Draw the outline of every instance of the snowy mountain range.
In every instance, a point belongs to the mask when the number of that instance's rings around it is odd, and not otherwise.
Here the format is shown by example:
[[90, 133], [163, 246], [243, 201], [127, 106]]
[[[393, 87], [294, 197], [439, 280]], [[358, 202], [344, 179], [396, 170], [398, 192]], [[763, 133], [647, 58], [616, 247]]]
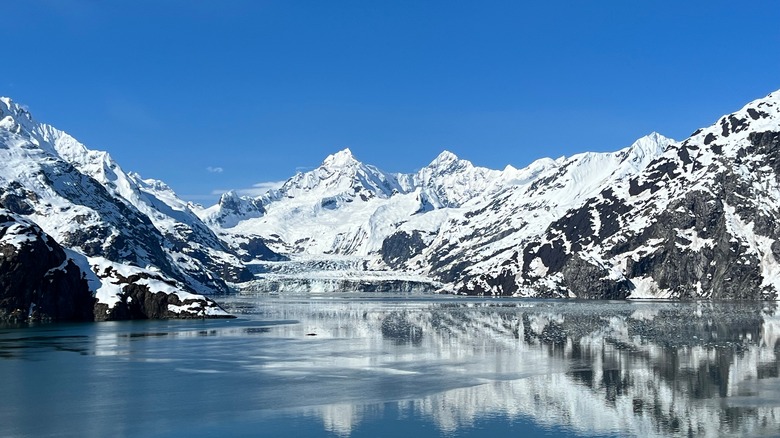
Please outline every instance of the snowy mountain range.
[[775, 299], [780, 285], [780, 229], [777, 225], [780, 203], [780, 92], [774, 92], [678, 142], [653, 133], [618, 151], [539, 160], [522, 169], [495, 170], [478, 167], [446, 151], [416, 173], [389, 173], [360, 161], [347, 149], [329, 156], [314, 170], [296, 174], [278, 188], [258, 197], [242, 197], [233, 192], [224, 194], [217, 205], [205, 208], [181, 200], [166, 184], [125, 171], [105, 152], [90, 150], [66, 133], [34, 120], [26, 110], [7, 98], [0, 98], [0, 203], [7, 211], [35, 224], [77, 258], [99, 299], [111, 306], [126, 298], [121, 287], [99, 295], [98, 290], [125, 267], [158, 276], [185, 293], [214, 294], [244, 287], [262, 291], [265, 279], [306, 284], [305, 278], [342, 276], [381, 282], [403, 279], [406, 289], [418, 285], [471, 294], [605, 298], [647, 297]]
[[[223, 197], [219, 204], [197, 212], [203, 220], [213, 226], [219, 235], [236, 246], [249, 236], [260, 238], [276, 251], [296, 257], [360, 258], [369, 269], [407, 272], [465, 290], [465, 282], [507, 261], [521, 244], [541, 234], [549, 224], [605, 187], [639, 172], [673, 141], [654, 133], [615, 153], [588, 153], [556, 159], [542, 159], [521, 170], [508, 166], [502, 171], [476, 167], [446, 150], [427, 166], [412, 174], [390, 174], [360, 162], [347, 149], [330, 156], [317, 169], [295, 175], [280, 188], [256, 198]], [[247, 205], [258, 207], [242, 217]]]
[[169, 188], [160, 182], [140, 179], [137, 175], [125, 173], [107, 153], [89, 150], [69, 135], [49, 125], [37, 123], [27, 111], [7, 98], [0, 98], [0, 206], [36, 224], [49, 236], [69, 250], [71, 259], [80, 266], [99, 305], [107, 306], [96, 318], [114, 317], [117, 305], [125, 306], [131, 289], [140, 287], [150, 294], [161, 292], [194, 300], [208, 301], [192, 292], [209, 293], [229, 291], [226, 281], [241, 281], [252, 277], [236, 255], [230, 252], [222, 241], [192, 213], [186, 203], [177, 198]]
[[[476, 167], [446, 151], [415, 174], [391, 174], [357, 160], [348, 149], [328, 157], [316, 170], [295, 175], [278, 190], [256, 198], [240, 198], [197, 212], [225, 240], [237, 243], [251, 235], [264, 240], [273, 250], [293, 256], [361, 258], [369, 269], [388, 269], [429, 278], [447, 289], [470, 294], [605, 298], [647, 297], [773, 299], [777, 297], [780, 252], [776, 227], [778, 210], [777, 134], [780, 130], [779, 91], [751, 103], [680, 142], [653, 133], [614, 153], [585, 153], [557, 159], [541, 159], [522, 169], [508, 167], [500, 171]], [[242, 215], [233, 205], [256, 205], [251, 215]]]

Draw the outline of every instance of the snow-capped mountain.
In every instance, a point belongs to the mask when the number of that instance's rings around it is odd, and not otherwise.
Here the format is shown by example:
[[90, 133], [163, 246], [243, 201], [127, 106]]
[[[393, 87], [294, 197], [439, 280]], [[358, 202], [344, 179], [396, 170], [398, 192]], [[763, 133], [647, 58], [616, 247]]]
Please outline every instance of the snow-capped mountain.
[[641, 171], [673, 141], [654, 132], [636, 141], [633, 145], [619, 151], [610, 153], [585, 153], [566, 158], [538, 160], [525, 168], [514, 172], [513, 179], [507, 182], [500, 191], [464, 208], [451, 212], [449, 219], [434, 233], [416, 229], [413, 222], [402, 225], [396, 233], [385, 241], [381, 252], [384, 261], [395, 268], [420, 270], [461, 288], [476, 277], [491, 274], [503, 281], [502, 273], [511, 262], [518, 248], [543, 233], [549, 224], [562, 216], [567, 211], [580, 205], [605, 187], [609, 187]]
[[286, 182], [277, 190], [272, 190], [257, 198], [237, 197], [231, 193], [224, 195], [216, 206], [197, 212], [202, 219], [216, 228], [221, 236], [234, 243], [234, 247], [244, 243], [249, 236], [260, 236], [275, 251], [291, 254], [327, 254], [367, 256], [378, 253], [384, 240], [395, 232], [398, 226], [416, 216], [421, 228], [437, 229], [448, 213], [443, 211], [458, 207], [475, 199], [497, 191], [508, 181], [513, 180], [517, 171], [509, 166], [504, 172], [480, 168], [445, 151], [427, 166], [412, 174], [392, 174], [358, 161], [348, 148], [326, 158], [321, 165], [312, 171], [299, 173]]
[[[502, 170], [483, 169], [446, 151], [420, 170], [406, 174], [386, 172], [360, 161], [347, 149], [327, 157], [317, 169], [296, 174], [277, 189], [255, 198], [226, 193], [215, 206], [205, 209], [183, 202], [165, 183], [126, 173], [105, 152], [91, 151], [66, 134], [47, 125], [36, 123], [26, 111], [6, 98], [0, 102], [0, 201], [7, 209], [39, 224], [47, 234], [90, 261], [94, 269], [103, 262], [136, 267], [160, 274], [193, 290], [208, 292], [228, 290], [223, 279], [258, 291], [274, 281], [275, 290], [289, 290], [287, 282], [311, 285], [361, 283], [361, 274], [378, 290], [386, 289], [379, 283], [399, 281], [411, 288], [421, 285], [472, 294], [607, 298], [644, 297], [680, 297], [774, 299], [780, 284], [780, 154], [780, 91], [752, 103], [678, 143], [655, 132], [616, 152], [579, 154], [569, 157], [540, 159], [521, 169], [508, 166]], [[317, 278], [304, 279], [308, 266], [317, 271]], [[279, 266], [257, 260], [283, 262]]]
[[262, 204], [263, 213], [242, 218], [231, 209], [231, 227], [216, 227], [218, 234], [238, 246], [249, 236], [261, 237], [276, 251], [293, 255], [320, 256], [332, 259], [345, 256], [362, 257], [369, 268], [398, 270], [428, 277], [460, 288], [466, 280], [489, 271], [510, 258], [517, 247], [541, 234], [550, 223], [598, 192], [605, 186], [638, 173], [673, 141], [654, 133], [636, 141], [632, 146], [613, 153], [587, 153], [556, 159], [542, 159], [521, 170], [508, 166], [502, 171], [478, 167], [446, 151], [417, 172], [408, 174], [390, 174], [360, 162], [347, 149], [329, 157], [315, 170], [295, 175], [278, 190], [256, 198], [237, 198], [232, 195], [218, 205], [198, 213], [207, 221], [228, 211], [225, 205]]
[[454, 154], [448, 151], [444, 151], [427, 166], [413, 174], [399, 175], [398, 178], [407, 193], [419, 189], [423, 200], [421, 204], [425, 212], [430, 209], [459, 207], [474, 198], [488, 194], [500, 188], [503, 182], [502, 175], [512, 175], [514, 170], [510, 165], [504, 172], [475, 166], [469, 161], [460, 159]]
[[473, 290], [483, 289], [503, 293], [547, 293], [558, 296], [705, 298], [722, 299], [777, 299], [780, 286], [780, 119], [780, 91], [766, 97], [750, 103], [735, 113], [721, 117], [714, 125], [697, 131], [683, 142], [672, 144], [640, 173], [600, 189], [599, 193], [551, 224], [536, 240], [519, 248], [515, 261], [500, 274], [511, 279], [499, 287], [496, 276], [483, 276], [473, 283]]
[[[105, 152], [90, 150], [66, 133], [43, 123], [37, 123], [25, 109], [7, 98], [0, 98], [0, 203], [11, 212], [22, 216], [41, 226], [44, 231], [75, 254], [90, 260], [81, 266], [87, 271], [94, 271], [98, 278], [112, 277], [111, 272], [123, 272], [123, 276], [139, 276], [173, 284], [183, 293], [197, 292], [204, 293], [228, 292], [226, 281], [245, 281], [253, 277], [235, 254], [192, 211], [187, 203], [181, 200], [163, 182], [141, 179], [137, 174], [127, 173]], [[104, 265], [111, 265], [111, 269], [103, 269]]]
[[262, 204], [263, 212], [252, 217], [233, 216], [231, 227], [216, 227], [219, 235], [231, 241], [254, 236], [265, 239], [271, 248], [285, 253], [324, 257], [359, 256], [370, 269], [389, 269], [428, 277], [462, 293], [535, 296], [620, 297], [774, 298], [780, 283], [780, 231], [777, 227], [780, 202], [778, 135], [780, 131], [780, 91], [750, 104], [679, 143], [654, 133], [615, 153], [582, 153], [557, 159], [543, 158], [520, 170], [509, 166], [502, 171], [478, 168], [446, 151], [420, 171], [410, 174], [390, 174], [356, 160], [347, 150], [329, 157], [314, 171], [296, 175], [280, 189], [250, 201]]

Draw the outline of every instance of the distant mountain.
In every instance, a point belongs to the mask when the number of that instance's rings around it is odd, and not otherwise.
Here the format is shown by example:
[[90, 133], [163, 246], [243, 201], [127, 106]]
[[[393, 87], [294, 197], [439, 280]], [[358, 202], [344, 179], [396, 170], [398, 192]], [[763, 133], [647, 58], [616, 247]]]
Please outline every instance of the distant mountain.
[[[639, 173], [674, 141], [655, 133], [638, 140], [629, 147], [613, 153], [585, 153], [553, 160], [541, 159], [507, 177], [502, 189], [472, 204], [451, 213], [447, 220], [434, 232], [416, 227], [414, 222], [402, 225], [397, 232], [383, 243], [381, 254], [384, 261], [397, 269], [416, 269], [428, 273], [462, 291], [473, 293], [503, 293], [503, 282], [511, 283], [504, 273], [514, 265], [515, 253], [526, 244], [541, 235], [549, 225], [599, 192], [605, 187], [610, 187]], [[475, 282], [483, 278], [491, 278], [492, 283], [481, 285]], [[510, 289], [509, 294], [519, 291]]]
[[425, 216], [424, 222], [442, 220], [447, 214], [424, 215], [435, 210], [446, 210], [457, 208], [474, 199], [499, 190], [515, 171], [510, 167], [503, 172], [473, 166], [470, 162], [458, 159], [454, 154], [445, 151], [427, 166], [415, 173], [401, 174], [388, 173], [357, 160], [348, 148], [326, 158], [320, 166], [313, 170], [297, 174], [287, 181], [277, 190], [271, 190], [261, 197], [238, 197], [231, 193], [224, 195], [217, 205], [197, 212], [202, 219], [216, 228], [221, 236], [231, 241], [242, 242], [249, 236], [259, 236], [277, 252], [292, 254], [333, 254], [366, 256], [378, 253], [384, 240], [396, 231], [397, 227], [415, 216]]
[[445, 151], [429, 165], [412, 174], [390, 174], [358, 161], [347, 149], [329, 157], [317, 169], [292, 177], [281, 189], [256, 198], [239, 198], [258, 207], [251, 215], [234, 214], [230, 224], [211, 223], [223, 239], [263, 238], [276, 251], [324, 258], [340, 256], [362, 257], [370, 269], [388, 269], [425, 276], [446, 285], [447, 289], [470, 294], [605, 298], [648, 297], [678, 298], [775, 299], [780, 282], [780, 231], [777, 227], [780, 202], [778, 143], [780, 91], [752, 103], [679, 143], [654, 133], [615, 153], [582, 153], [568, 158], [541, 159], [522, 169], [491, 170], [477, 167]]

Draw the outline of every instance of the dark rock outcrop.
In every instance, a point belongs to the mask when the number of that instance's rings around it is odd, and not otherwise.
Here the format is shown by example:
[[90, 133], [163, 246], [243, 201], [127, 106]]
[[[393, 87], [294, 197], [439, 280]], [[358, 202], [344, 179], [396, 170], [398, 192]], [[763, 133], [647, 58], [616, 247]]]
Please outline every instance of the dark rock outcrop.
[[422, 234], [418, 231], [414, 231], [410, 234], [403, 231], [399, 231], [384, 240], [380, 252], [383, 260], [389, 267], [397, 268], [401, 266], [407, 261], [413, 257], [421, 253], [426, 246], [422, 238]]
[[142, 271], [138, 271], [126, 276], [122, 274], [112, 267], [108, 267], [97, 273], [102, 281], [110, 283], [121, 289], [121, 293], [117, 294], [117, 301], [110, 306], [103, 302], [97, 302], [94, 306], [95, 321], [150, 319], [189, 319], [212, 318], [231, 318], [216, 302], [201, 295], [193, 294], [182, 284], [157, 274]]
[[[646, 172], [630, 180], [627, 198], [616, 197], [612, 189], [608, 189], [550, 225], [542, 239], [525, 247], [522, 281], [530, 287], [544, 288], [549, 284], [534, 274], [533, 262], [546, 266], [546, 276], [558, 275], [559, 297], [571, 293], [578, 297], [623, 298], [631, 296], [639, 283], [650, 284], [651, 289], [643, 291], [645, 296], [659, 294], [668, 298], [761, 300], [776, 299], [778, 292], [762, 266], [779, 261], [775, 254], [780, 246], [780, 212], [771, 200], [773, 187], [778, 182], [780, 165], [780, 132], [751, 132], [744, 140], [732, 144], [730, 154], [719, 153], [706, 168], [697, 162], [701, 148], [689, 140], [674, 148], [687, 152], [668, 153], [649, 166]], [[730, 117], [722, 124], [724, 131], [733, 126], [739, 132], [745, 130], [740, 118]], [[612, 272], [596, 263], [586, 262], [583, 253], [612, 264]], [[703, 138], [711, 143], [715, 134], [710, 133]], [[625, 260], [622, 268], [616, 260]], [[645, 222], [643, 226], [628, 225]]]
[[289, 258], [279, 254], [270, 249], [262, 239], [258, 237], [249, 237], [244, 241], [239, 243], [239, 253], [243, 262], [248, 262], [253, 260], [274, 261], [284, 261], [289, 260]]
[[[474, 262], [490, 269], [458, 280], [458, 291], [470, 294], [510, 295], [612, 299], [641, 298], [740, 300], [776, 300], [780, 291], [777, 267], [780, 262], [780, 92], [776, 92], [718, 120], [713, 126], [699, 130], [683, 142], [669, 144], [642, 169], [637, 168], [578, 202], [535, 234], [531, 234], [514, 249], [519, 256], [501, 256], [501, 261], [490, 265], [488, 257], [480, 255]], [[537, 180], [533, 185], [550, 186], [557, 184], [555, 178]], [[445, 239], [436, 240], [452, 247], [447, 253], [455, 253], [459, 246]], [[433, 270], [434, 274], [445, 278], [449, 272]], [[467, 213], [482, 216], [485, 208]], [[587, 173], [599, 173], [600, 169], [590, 168]]]
[[92, 320], [94, 300], [81, 271], [67, 256], [62, 247], [36, 225], [0, 208], [0, 320], [19, 322], [79, 320]]

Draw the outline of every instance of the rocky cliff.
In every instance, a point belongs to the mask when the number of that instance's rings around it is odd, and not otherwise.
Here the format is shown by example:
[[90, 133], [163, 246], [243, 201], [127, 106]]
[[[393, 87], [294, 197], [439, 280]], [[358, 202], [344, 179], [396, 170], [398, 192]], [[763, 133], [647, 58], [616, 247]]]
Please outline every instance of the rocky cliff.
[[682, 142], [670, 145], [639, 174], [608, 187], [555, 221], [534, 241], [518, 249], [516, 259], [502, 272], [512, 280], [501, 286], [501, 276], [484, 276], [463, 289], [471, 293], [491, 292], [501, 294], [521, 293], [594, 298], [656, 297], [671, 298], [754, 299], [777, 299], [780, 286], [780, 134], [780, 91], [756, 101], [734, 113], [720, 118], [716, 124], [698, 131]]
[[63, 248], [47, 235], [36, 225], [0, 207], [0, 320], [17, 322], [65, 320], [91, 320], [93, 316], [93, 306], [95, 301], [80, 270], [67, 256]]

